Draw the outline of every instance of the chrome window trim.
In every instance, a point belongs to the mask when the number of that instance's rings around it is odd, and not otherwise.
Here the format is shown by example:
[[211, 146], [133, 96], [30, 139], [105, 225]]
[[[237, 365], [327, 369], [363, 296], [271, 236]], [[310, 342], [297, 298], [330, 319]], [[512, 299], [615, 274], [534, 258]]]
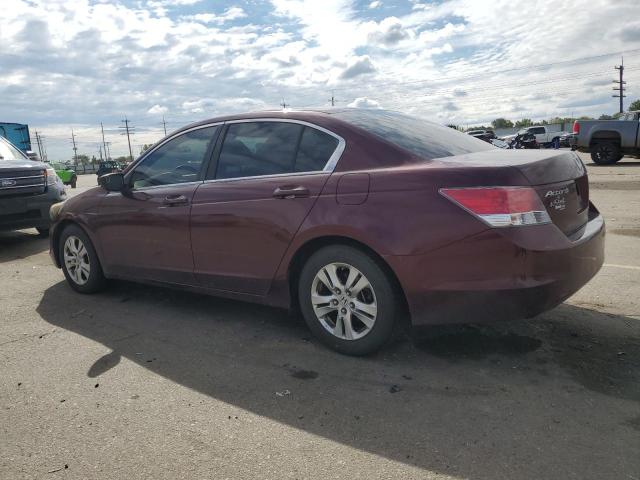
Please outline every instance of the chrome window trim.
[[293, 177], [311, 175], [315, 175], [330, 174], [331, 172], [322, 170], [318, 171], [296, 172], [289, 173], [274, 174], [251, 176], [241, 177], [237, 177], [218, 179], [211, 179], [203, 181], [205, 184], [214, 183], [231, 182], [235, 182], [244, 180], [267, 179], [272, 178]]
[[[198, 185], [203, 183], [202, 179], [197, 181], [183, 182], [161, 185], [155, 185], [143, 187], [135, 189], [131, 189], [132, 192], [141, 192], [149, 190], [153, 190], [165, 188], [169, 187], [182, 186], [194, 185], [198, 184]], [[115, 193], [120, 193], [119, 191]]]
[[[333, 137], [338, 140], [338, 145], [321, 171], [327, 173], [332, 173], [334, 170], [346, 147], [346, 142], [344, 138], [325, 128], [306, 121], [294, 119], [266, 117], [262, 118], [228, 120], [225, 124], [264, 122], [293, 123], [316, 129]], [[314, 171], [309, 171], [307, 172], [295, 172], [287, 174], [278, 174], [249, 177], [234, 177], [234, 179], [263, 177], [274, 176], [290, 175], [298, 173], [314, 173]], [[228, 179], [220, 179], [224, 181]]]
[[332, 154], [322, 170], [276, 174], [241, 177], [236, 177], [221, 179], [212, 179], [200, 181], [169, 184], [163, 185], [144, 187], [135, 190], [136, 192], [145, 190], [162, 188], [175, 185], [186, 185], [191, 184], [224, 182], [265, 178], [287, 177], [305, 175], [315, 175], [333, 172], [346, 147], [346, 142], [344, 138], [325, 128], [303, 120], [268, 117], [262, 118], [240, 119], [218, 122], [214, 122], [193, 127], [189, 129], [178, 132], [166, 138], [156, 145], [147, 151], [140, 157], [134, 161], [126, 175], [126, 182], [135, 169], [145, 159], [156, 150], [168, 142], [182, 135], [199, 129], [230, 124], [264, 122], [294, 123], [316, 129], [333, 137], [338, 140], [338, 145]]

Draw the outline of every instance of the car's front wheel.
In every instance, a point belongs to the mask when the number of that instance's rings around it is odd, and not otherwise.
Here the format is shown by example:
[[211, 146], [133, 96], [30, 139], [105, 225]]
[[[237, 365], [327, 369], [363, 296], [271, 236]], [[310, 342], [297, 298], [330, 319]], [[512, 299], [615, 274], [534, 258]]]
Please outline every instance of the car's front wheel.
[[392, 281], [382, 267], [370, 256], [358, 249], [342, 245], [324, 247], [312, 255], [305, 264], [300, 275], [298, 289], [300, 307], [307, 325], [322, 342], [339, 352], [350, 355], [366, 355], [379, 349], [392, 337], [397, 314], [399, 310], [397, 297]]
[[75, 290], [81, 293], [93, 293], [101, 290], [104, 286], [106, 281], [97, 255], [90, 239], [82, 229], [75, 225], [70, 225], [64, 229], [61, 235], [59, 243], [59, 257], [61, 261], [63, 273], [70, 286]]

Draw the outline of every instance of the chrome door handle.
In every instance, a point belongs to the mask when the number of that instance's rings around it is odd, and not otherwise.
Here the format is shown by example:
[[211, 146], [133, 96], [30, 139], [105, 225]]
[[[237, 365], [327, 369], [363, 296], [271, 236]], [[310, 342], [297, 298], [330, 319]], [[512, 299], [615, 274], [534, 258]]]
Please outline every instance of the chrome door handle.
[[289, 199], [305, 197], [310, 197], [310, 191], [306, 187], [300, 186], [283, 186], [275, 189], [273, 193], [273, 197], [280, 199]]
[[189, 203], [189, 201], [187, 197], [183, 195], [167, 195], [163, 200], [163, 204], [168, 206], [172, 206], [185, 205]]

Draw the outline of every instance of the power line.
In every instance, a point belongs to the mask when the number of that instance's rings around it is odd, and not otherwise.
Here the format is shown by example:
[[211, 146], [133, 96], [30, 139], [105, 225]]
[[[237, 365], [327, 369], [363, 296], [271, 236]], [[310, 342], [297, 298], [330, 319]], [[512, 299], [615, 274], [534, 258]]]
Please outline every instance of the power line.
[[124, 126], [120, 126], [119, 128], [125, 130], [120, 134], [122, 135], [126, 135], [127, 137], [128, 144], [130, 155], [130, 159], [132, 162], [133, 158], [130, 137], [134, 132], [133, 131], [135, 127], [130, 127], [130, 122], [125, 115], [125, 119], [120, 122], [124, 122]]
[[100, 124], [101, 128], [102, 138], [102, 142], [105, 153], [105, 157], [106, 155], [106, 145], [104, 131], [103, 123], [101, 122]]
[[619, 105], [620, 113], [624, 113], [623, 104], [623, 100], [625, 97], [624, 92], [627, 88], [623, 86], [627, 83], [623, 79], [624, 68], [625, 70], [623, 58], [622, 56], [621, 61], [621, 65], [613, 67], [619, 71], [619, 81], [614, 80], [613, 82], [618, 84], [618, 86], [613, 88], [613, 90], [618, 90], [618, 95], [612, 95], [613, 98], [619, 98]]
[[74, 163], [77, 168], [78, 162], [77, 149], [75, 137], [73, 130], [72, 128], [71, 130], [72, 136], [71, 138], [73, 146], [74, 156]]

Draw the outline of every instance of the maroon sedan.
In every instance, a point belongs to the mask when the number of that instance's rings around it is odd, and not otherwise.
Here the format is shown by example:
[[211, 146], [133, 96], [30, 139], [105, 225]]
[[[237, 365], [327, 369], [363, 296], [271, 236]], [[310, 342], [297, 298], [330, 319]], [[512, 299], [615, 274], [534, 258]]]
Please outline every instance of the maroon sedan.
[[560, 304], [593, 277], [602, 265], [605, 229], [602, 217], [590, 201], [586, 169], [572, 152], [502, 150], [455, 130], [405, 115], [379, 110], [346, 109], [323, 112], [262, 112], [207, 120], [178, 130], [147, 151], [124, 172], [101, 176], [101, 185], [52, 208], [51, 254], [72, 288], [82, 293], [96, 292], [111, 278], [186, 287], [200, 292], [301, 310], [308, 326], [321, 341], [343, 353], [359, 355], [377, 350], [408, 318], [413, 326], [530, 317]]

